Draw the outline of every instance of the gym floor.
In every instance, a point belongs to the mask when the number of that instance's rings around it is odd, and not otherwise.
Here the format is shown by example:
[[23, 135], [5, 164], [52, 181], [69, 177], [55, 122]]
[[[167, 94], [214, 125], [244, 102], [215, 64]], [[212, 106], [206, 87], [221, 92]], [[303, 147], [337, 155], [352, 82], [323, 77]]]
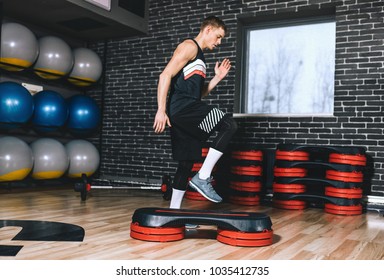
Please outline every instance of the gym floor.
[[[0, 235], [1, 241], [0, 248], [0, 260], [115, 260], [119, 259], [134, 260], [253, 260], [314, 260], [318, 259], [329, 260], [384, 260], [384, 226], [382, 222], [382, 215], [376, 212], [369, 212], [355, 216], [343, 216], [324, 213], [323, 209], [309, 208], [302, 210], [285, 210], [262, 206], [241, 206], [227, 203], [215, 204], [205, 201], [184, 200], [183, 209], [204, 209], [226, 211], [241, 211], [266, 213], [271, 217], [274, 233], [272, 245], [263, 247], [239, 247], [223, 244], [216, 240], [216, 227], [204, 225], [197, 229], [187, 230], [183, 240], [164, 243], [135, 240], [130, 237], [130, 224], [132, 215], [135, 210], [142, 207], [168, 207], [170, 202], [163, 200], [161, 192], [152, 190], [140, 191], [135, 190], [123, 191], [93, 190], [85, 201], [81, 201], [79, 193], [74, 192], [68, 185], [59, 188], [23, 189], [0, 190], [0, 218], [1, 222]], [[54, 241], [50, 236], [53, 230], [47, 222], [67, 223], [84, 228], [84, 239], [80, 241], [70, 241], [73, 236], [64, 241]], [[47, 225], [44, 236], [40, 241], [22, 240], [15, 240], [14, 237], [21, 232], [22, 227], [13, 225], [10, 221], [39, 221]], [[8, 249], [18, 249], [13, 253], [7, 255]]]

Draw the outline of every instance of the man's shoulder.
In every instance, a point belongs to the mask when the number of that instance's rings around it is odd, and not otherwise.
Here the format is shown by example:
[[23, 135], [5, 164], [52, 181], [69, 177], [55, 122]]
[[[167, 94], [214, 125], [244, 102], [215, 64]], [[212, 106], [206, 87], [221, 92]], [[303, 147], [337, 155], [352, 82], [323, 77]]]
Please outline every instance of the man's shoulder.
[[177, 46], [177, 49], [178, 53], [182, 53], [188, 56], [190, 58], [188, 59], [193, 59], [197, 54], [198, 50], [197, 46], [194, 41], [190, 39], [186, 39]]
[[197, 46], [193, 39], [189, 38], [185, 39], [178, 45], [180, 46], [190, 48], [197, 49]]

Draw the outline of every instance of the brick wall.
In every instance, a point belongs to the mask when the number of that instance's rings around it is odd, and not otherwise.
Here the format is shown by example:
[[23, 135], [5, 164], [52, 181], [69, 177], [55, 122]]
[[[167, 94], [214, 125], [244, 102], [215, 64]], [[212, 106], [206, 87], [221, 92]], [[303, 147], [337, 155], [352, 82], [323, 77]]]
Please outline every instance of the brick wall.
[[[149, 34], [141, 37], [106, 41], [106, 55], [104, 109], [101, 148], [102, 160], [99, 174], [100, 178], [120, 181], [141, 180], [158, 181], [163, 174], [173, 173], [176, 165], [171, 156], [169, 132], [159, 135], [153, 134], [153, 119], [157, 108], [156, 97], [157, 79], [175, 47], [183, 38], [195, 36], [198, 32], [201, 19], [212, 14], [222, 17], [230, 29], [229, 37], [225, 38], [219, 50], [206, 55], [208, 66], [208, 78], [212, 74], [215, 61], [224, 57], [230, 57], [234, 67], [227, 79], [220, 84], [208, 100], [228, 112], [233, 112], [234, 97], [236, 90], [236, 50], [238, 35], [237, 29], [240, 22], [254, 18], [268, 20], [283, 16], [293, 17], [307, 11], [313, 12], [333, 9], [336, 17], [336, 61], [334, 117], [246, 117], [238, 118], [239, 130], [234, 140], [235, 143], [256, 144], [263, 148], [275, 148], [279, 142], [292, 143], [334, 145], [353, 145], [366, 147], [369, 159], [368, 173], [371, 178], [371, 194], [384, 196], [384, 187], [381, 183], [384, 175], [383, 120], [382, 114], [383, 100], [384, 22], [384, 1], [350, 0], [331, 1], [327, 0], [304, 0], [298, 1], [276, 0], [261, 0], [257, 1], [243, 0], [204, 0], [200, 1], [184, 0], [166, 0], [158, 1], [150, 0]], [[93, 46], [101, 51], [104, 49], [104, 42]], [[100, 98], [100, 91], [93, 94]]]

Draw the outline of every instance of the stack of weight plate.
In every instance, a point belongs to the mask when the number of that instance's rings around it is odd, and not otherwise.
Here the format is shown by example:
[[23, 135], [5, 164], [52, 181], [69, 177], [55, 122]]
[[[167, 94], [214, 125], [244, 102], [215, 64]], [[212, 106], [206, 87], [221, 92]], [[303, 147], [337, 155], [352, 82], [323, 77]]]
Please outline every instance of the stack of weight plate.
[[307, 208], [309, 206], [319, 206], [323, 207], [325, 212], [333, 214], [344, 215], [357, 215], [362, 213], [362, 201], [364, 174], [366, 163], [365, 149], [361, 147], [331, 146], [317, 146], [285, 144], [281, 144], [277, 147], [274, 170], [273, 199], [273, 205], [278, 208], [300, 210]]
[[262, 187], [262, 182], [261, 178], [262, 174], [262, 165], [263, 155], [262, 151], [246, 147], [244, 148], [236, 148], [231, 151], [230, 159], [230, 178], [228, 194], [228, 200], [232, 203], [242, 205], [260, 205], [260, 194]]

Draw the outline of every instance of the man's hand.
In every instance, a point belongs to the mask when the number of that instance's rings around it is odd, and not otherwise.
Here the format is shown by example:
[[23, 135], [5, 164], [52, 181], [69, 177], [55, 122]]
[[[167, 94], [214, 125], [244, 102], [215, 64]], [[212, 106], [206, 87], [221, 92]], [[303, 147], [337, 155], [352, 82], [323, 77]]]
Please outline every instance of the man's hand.
[[167, 124], [170, 128], [171, 126], [170, 121], [166, 113], [162, 111], [157, 111], [154, 122], [153, 128], [156, 134], [157, 133], [162, 133], [165, 129]]
[[210, 82], [205, 85], [202, 91], [202, 97], [204, 97], [208, 95], [216, 86], [223, 78], [225, 78], [229, 71], [231, 67], [231, 63], [230, 63], [229, 59], [225, 58], [220, 64], [218, 60], [216, 63], [214, 71], [215, 71], [215, 75]]
[[229, 59], [225, 58], [220, 64], [217, 60], [215, 67], [215, 76], [220, 80], [222, 80], [228, 73], [231, 67], [231, 63], [230, 63]]

